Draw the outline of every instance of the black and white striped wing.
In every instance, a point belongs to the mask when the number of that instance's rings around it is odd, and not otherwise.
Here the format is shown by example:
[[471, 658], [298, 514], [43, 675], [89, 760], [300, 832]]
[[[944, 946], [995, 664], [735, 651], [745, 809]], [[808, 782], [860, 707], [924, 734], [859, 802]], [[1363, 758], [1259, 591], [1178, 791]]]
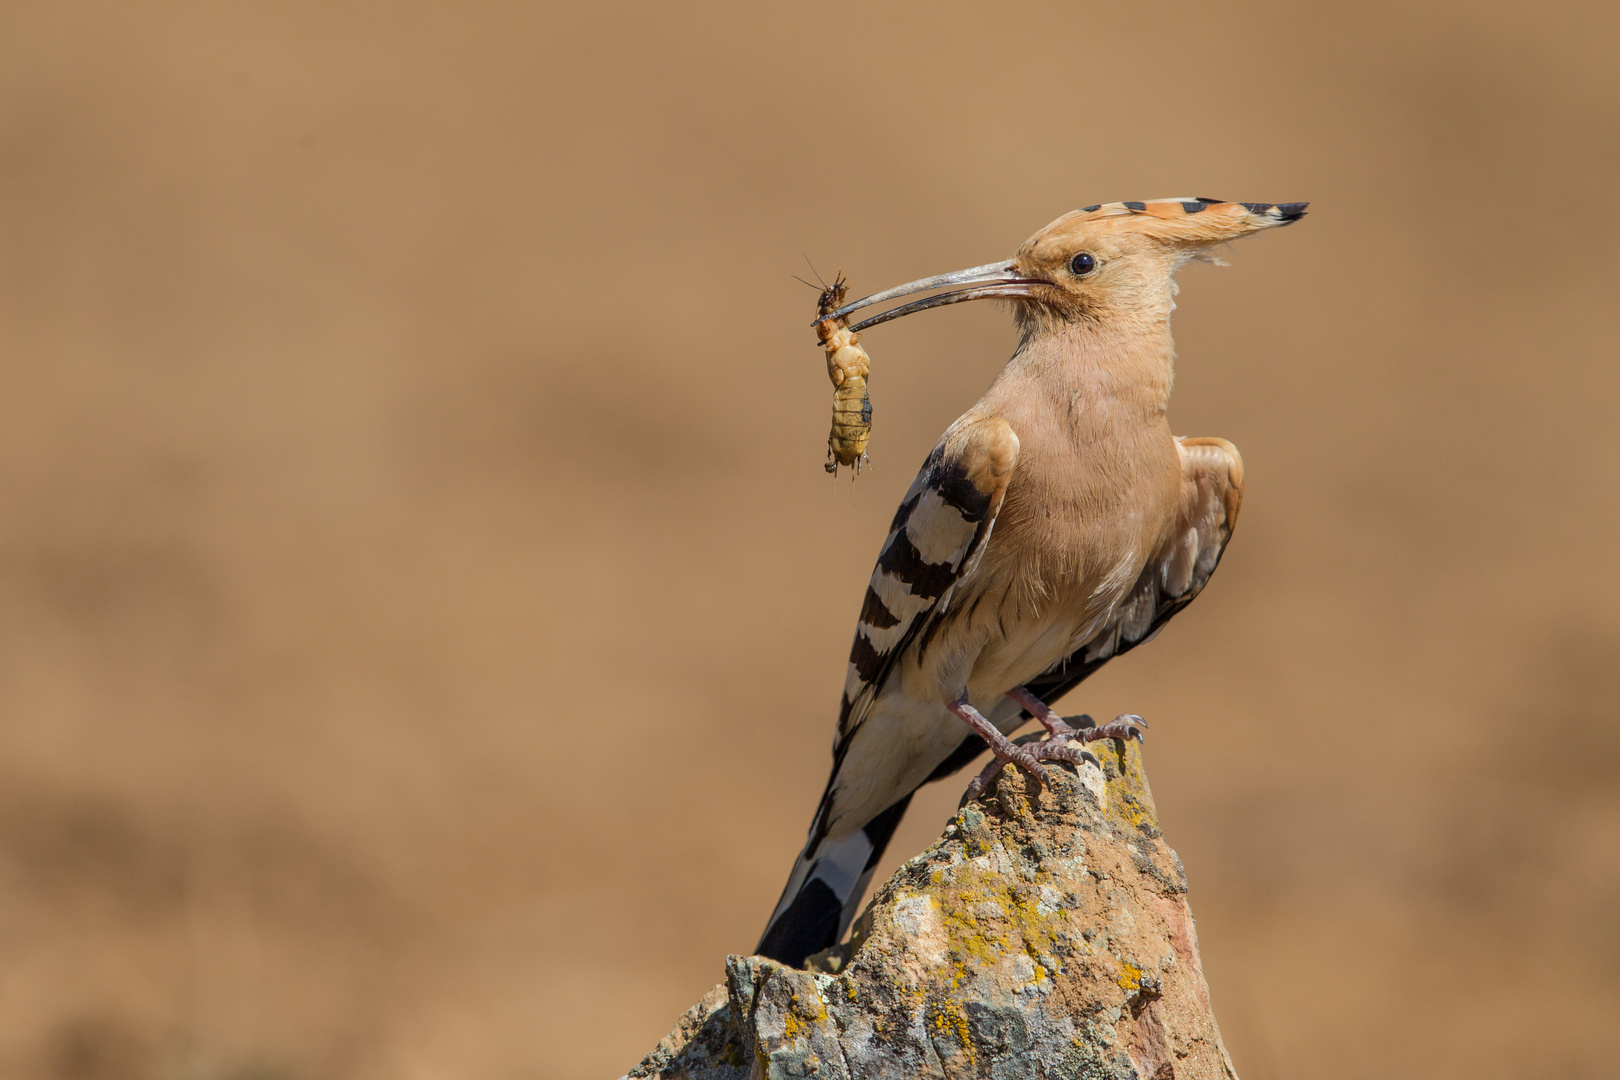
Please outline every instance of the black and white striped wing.
[[1165, 623], [1194, 599], [1214, 573], [1233, 530], [1241, 506], [1244, 481], [1242, 460], [1233, 444], [1219, 438], [1178, 438], [1183, 470], [1182, 490], [1176, 525], [1167, 544], [1148, 561], [1129, 595], [1106, 626], [1079, 649], [1027, 684], [1027, 688], [1049, 706], [1108, 661], [1153, 638]]
[[877, 860], [910, 801], [910, 791], [895, 790], [887, 810], [834, 837], [829, 831], [837, 814], [838, 781], [855, 733], [871, 712], [873, 703], [905, 652], [944, 610], [955, 587], [972, 572], [986, 547], [1018, 457], [1019, 443], [1009, 424], [999, 417], [953, 425], [930, 455], [897, 511], [865, 595], [850, 658], [831, 773], [808, 838], [757, 949], [760, 953], [794, 965], [837, 941], [849, 924]]
[[993, 416], [949, 430], [929, 456], [898, 509], [866, 591], [850, 655], [834, 753], [835, 765], [901, 656], [945, 607], [956, 584], [970, 573], [985, 550], [1018, 457], [1019, 442], [1006, 420]]

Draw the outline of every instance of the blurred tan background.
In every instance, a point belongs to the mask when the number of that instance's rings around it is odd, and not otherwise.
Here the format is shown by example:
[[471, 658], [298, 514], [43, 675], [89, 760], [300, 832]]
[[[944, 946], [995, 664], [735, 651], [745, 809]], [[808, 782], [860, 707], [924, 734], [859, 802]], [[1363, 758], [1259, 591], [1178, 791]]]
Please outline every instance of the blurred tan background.
[[[1142, 711], [1153, 723], [1148, 759], [1168, 836], [1186, 861], [1217, 1010], [1247, 1080], [1371, 1077], [1601, 1077], [1620, 1069], [1620, 441], [1616, 440], [1620, 6], [1515, 3], [1203, 4], [855, 5], [5, 4], [0, 34], [0, 1075], [28, 1080], [263, 1080], [612, 1077], [633, 1064], [761, 931], [820, 793], [853, 618], [887, 519], [931, 441], [985, 386], [1014, 343], [1006, 311], [972, 304], [873, 331], [874, 467], [853, 485], [821, 472], [830, 394], [808, 323], [815, 295], [790, 275], [844, 267], [858, 293], [1000, 257], [1054, 216], [1087, 202], [1175, 195], [1313, 202], [1310, 218], [1183, 273], [1175, 428], [1237, 441], [1250, 472], [1244, 521], [1215, 584], [1164, 635], [1069, 698], [1073, 711]], [[890, 867], [936, 835], [966, 777], [920, 797], [890, 853]]]

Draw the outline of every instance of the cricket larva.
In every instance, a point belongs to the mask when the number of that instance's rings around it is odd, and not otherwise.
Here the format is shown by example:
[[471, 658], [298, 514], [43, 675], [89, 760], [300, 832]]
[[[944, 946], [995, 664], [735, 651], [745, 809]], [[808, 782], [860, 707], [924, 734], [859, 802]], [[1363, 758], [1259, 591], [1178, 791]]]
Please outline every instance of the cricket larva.
[[867, 459], [866, 450], [870, 434], [872, 409], [868, 391], [869, 358], [859, 344], [859, 335], [849, 330], [847, 318], [825, 318], [842, 304], [848, 287], [841, 272], [832, 284], [821, 292], [818, 311], [824, 317], [816, 325], [816, 331], [825, 351], [829, 376], [834, 388], [832, 421], [828, 441], [828, 456], [824, 469], [836, 475], [839, 465], [852, 466], [857, 474]]

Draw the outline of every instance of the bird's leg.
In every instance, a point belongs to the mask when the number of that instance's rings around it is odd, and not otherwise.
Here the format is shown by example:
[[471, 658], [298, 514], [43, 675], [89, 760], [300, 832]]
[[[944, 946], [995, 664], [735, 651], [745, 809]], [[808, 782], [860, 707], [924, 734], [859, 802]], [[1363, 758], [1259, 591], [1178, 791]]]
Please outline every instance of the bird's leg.
[[[1064, 719], [1056, 714], [1042, 701], [1024, 687], [1019, 686], [1007, 694], [1046, 728], [1051, 737], [1081, 737], [1080, 730], [1070, 726]], [[1086, 720], [1088, 724], [1083, 724], [1082, 728], [1089, 726], [1090, 717], [1086, 716], [1076, 718]]]
[[1057, 738], [1060, 734], [1081, 735], [1042, 707], [1063, 732], [1048, 725], [1052, 738], [1025, 736], [1015, 741], [1009, 739], [987, 719], [969, 704], [965, 690], [948, 708], [971, 727], [991, 748], [994, 758], [969, 785], [961, 801], [962, 806], [979, 796], [1004, 765], [1011, 763], [1022, 769], [1043, 787], [1048, 781], [1048, 774], [1039, 762], [1043, 760], [1062, 760], [1078, 766], [1087, 760], [1100, 768], [1100, 764], [1091, 752], [1067, 746], [1067, 738]]
[[967, 692], [965, 688], [957, 699], [948, 704], [948, 709], [966, 724], [988, 744], [995, 757], [994, 767], [998, 768], [1010, 762], [1015, 764], [1033, 777], [1037, 783], [1044, 786], [1048, 780], [1046, 771], [1035, 754], [1028, 749], [1014, 743], [968, 702]]
[[[1088, 743], [1105, 738], [1128, 739], [1133, 738], [1142, 743], [1147, 723], [1140, 715], [1128, 713], [1120, 714], [1112, 723], [1098, 726], [1087, 713], [1070, 718], [1059, 717], [1043, 702], [1024, 687], [1017, 687], [1007, 694], [1046, 728], [1052, 738], [1076, 738]], [[1078, 723], [1073, 727], [1067, 722], [1072, 719]]]

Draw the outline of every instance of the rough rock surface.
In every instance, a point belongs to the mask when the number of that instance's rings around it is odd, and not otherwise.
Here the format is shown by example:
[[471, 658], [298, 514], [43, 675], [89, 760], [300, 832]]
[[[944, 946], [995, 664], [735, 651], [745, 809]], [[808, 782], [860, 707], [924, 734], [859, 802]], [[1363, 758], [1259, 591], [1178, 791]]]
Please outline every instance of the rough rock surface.
[[1009, 765], [990, 795], [961, 809], [932, 848], [905, 864], [875, 896], [847, 944], [812, 958], [809, 970], [792, 969], [760, 957], [729, 956], [725, 982], [707, 993], [629, 1076], [690, 1080], [761, 1078], [994, 1078], [998, 1080], [1236, 1080], [1210, 1008], [1181, 862], [1161, 837], [1138, 746], [1105, 741], [1091, 745], [1103, 768], [1049, 765], [1052, 788], [1038, 789]]

